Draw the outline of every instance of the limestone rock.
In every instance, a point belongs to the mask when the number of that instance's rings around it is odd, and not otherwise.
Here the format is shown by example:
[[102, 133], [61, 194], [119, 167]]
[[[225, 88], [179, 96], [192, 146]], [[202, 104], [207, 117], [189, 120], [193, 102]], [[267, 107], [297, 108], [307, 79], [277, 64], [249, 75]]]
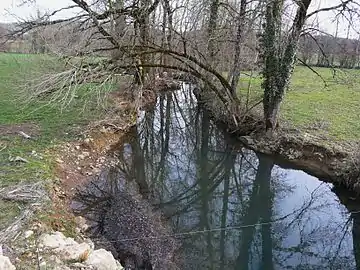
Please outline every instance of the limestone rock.
[[40, 240], [40, 244], [44, 246], [46, 248], [55, 249], [63, 246], [72, 245], [76, 245], [77, 243], [71, 238], [67, 238], [60, 232], [56, 232], [52, 234], [45, 234], [41, 236]]
[[92, 252], [89, 256], [85, 262], [85, 264], [93, 266], [95, 270], [117, 270], [119, 269], [117, 265], [116, 261], [111, 253], [103, 249], [99, 249]]
[[0, 256], [0, 269], [3, 270], [16, 270], [15, 266], [11, 263], [9, 258], [5, 256], [1, 255]]
[[34, 233], [34, 231], [30, 230], [28, 230], [24, 232], [24, 235], [25, 239], [30, 238]]
[[89, 244], [87, 243], [82, 243], [80, 244], [68, 245], [60, 247], [54, 251], [58, 253], [60, 253], [59, 254], [63, 260], [70, 261], [83, 261], [87, 259], [89, 254], [90, 254], [91, 248]]
[[75, 219], [75, 221], [80, 230], [83, 232], [87, 231], [89, 227], [86, 222], [85, 218], [81, 217], [82, 216], [77, 216]]
[[47, 265], [45, 261], [44, 261], [40, 263], [39, 266], [39, 270], [46, 270], [47, 269]]
[[[119, 262], [115, 260], [112, 254], [104, 249], [94, 250], [94, 245], [91, 240], [87, 239], [82, 243], [77, 243], [74, 239], [65, 237], [61, 232], [56, 232], [51, 234], [43, 234], [40, 238], [40, 242], [39, 247], [43, 247], [43, 249], [50, 249], [52, 254], [48, 259], [49, 266], [51, 265], [51, 269], [62, 270], [76, 269], [89, 270], [119, 270], [124, 269]], [[14, 270], [14, 268], [3, 268], [6, 270]], [[3, 269], [0, 264], [0, 270], [4, 270]]]

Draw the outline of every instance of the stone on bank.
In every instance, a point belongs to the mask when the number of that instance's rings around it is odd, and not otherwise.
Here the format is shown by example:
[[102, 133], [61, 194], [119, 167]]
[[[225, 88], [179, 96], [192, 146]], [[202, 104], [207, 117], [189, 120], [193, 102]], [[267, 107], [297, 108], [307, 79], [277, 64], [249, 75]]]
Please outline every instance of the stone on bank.
[[16, 269], [14, 265], [13, 265], [8, 257], [1, 255], [0, 256], [0, 269], [3, 270], [14, 270]]
[[80, 265], [82, 269], [95, 270], [119, 270], [123, 268], [119, 262], [117, 262], [111, 253], [103, 249], [94, 250], [94, 244], [90, 241], [79, 243], [72, 238], [65, 237], [61, 232], [56, 232], [51, 234], [44, 234], [40, 237], [39, 248], [44, 252], [46, 252], [51, 255], [51, 261], [52, 267], [56, 269], [79, 269]]

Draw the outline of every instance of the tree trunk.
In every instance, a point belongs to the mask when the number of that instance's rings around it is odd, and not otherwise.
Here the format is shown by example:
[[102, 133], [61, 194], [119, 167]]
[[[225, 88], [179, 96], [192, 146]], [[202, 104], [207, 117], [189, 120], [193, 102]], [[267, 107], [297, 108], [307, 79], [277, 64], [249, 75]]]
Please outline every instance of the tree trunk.
[[280, 109], [281, 101], [283, 100], [279, 99], [281, 98], [275, 99], [269, 94], [274, 92], [277, 90], [270, 89], [266, 89], [265, 87], [264, 99], [263, 97], [264, 113], [265, 125], [267, 132], [268, 130], [272, 131], [277, 127], [278, 121], [278, 116]]
[[[163, 18], [162, 39], [162, 47], [167, 49], [170, 50], [172, 49], [172, 44], [171, 46], [172, 40], [173, 19], [171, 7], [169, 1], [170, 0], [164, 0], [163, 3]], [[170, 60], [168, 56], [166, 54], [162, 54], [161, 59], [161, 60], [164, 65], [168, 65], [171, 64], [169, 60]]]
[[167, 48], [170, 49], [171, 49], [172, 38], [173, 22], [173, 17], [171, 7], [169, 1], [170, 0], [164, 0], [164, 13], [168, 14], [167, 15], [168, 28], [167, 35], [166, 40], [167, 38]]
[[[125, 15], [121, 15], [113, 14], [111, 15], [110, 16], [110, 31], [111, 35], [115, 37], [120, 46], [121, 45], [123, 44], [123, 39], [125, 34], [126, 24], [126, 20]], [[110, 11], [113, 10], [121, 9], [125, 6], [123, 0], [115, 0], [115, 2], [112, 1], [114, 0], [109, 0], [108, 3], [108, 8]], [[116, 59], [120, 59], [123, 57], [123, 53], [121, 50], [117, 50], [112, 53], [112, 58]]]
[[264, 78], [263, 87], [264, 91], [263, 104], [266, 129], [272, 131], [277, 127], [278, 115], [282, 99], [288, 86], [293, 71], [299, 39], [302, 28], [305, 23], [307, 10], [312, 0], [304, 0], [300, 1], [292, 27], [284, 46], [281, 35], [282, 31], [281, 26], [282, 12], [284, 0], [269, 0], [266, 7], [265, 18], [265, 26], [262, 38], [263, 54], [264, 65], [263, 72]]
[[241, 47], [242, 37], [244, 30], [244, 24], [247, 1], [248, 0], [241, 0], [240, 9], [240, 13], [237, 19], [237, 28], [236, 39], [234, 49], [234, 59], [233, 68], [231, 72], [231, 93], [235, 99], [236, 98], [237, 98], [236, 92], [240, 77], [240, 61]]
[[215, 48], [216, 43], [215, 41], [216, 37], [215, 34], [218, 27], [218, 16], [220, 1], [218, 0], [212, 0], [210, 8], [210, 13], [208, 27], [208, 42], [207, 47], [208, 57], [210, 65], [213, 65], [215, 60], [216, 50], [216, 46]]

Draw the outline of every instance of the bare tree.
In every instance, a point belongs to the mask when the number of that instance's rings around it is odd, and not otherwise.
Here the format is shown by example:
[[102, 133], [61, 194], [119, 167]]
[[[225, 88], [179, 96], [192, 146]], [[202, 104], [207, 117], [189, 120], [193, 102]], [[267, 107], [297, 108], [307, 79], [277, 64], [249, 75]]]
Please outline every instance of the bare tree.
[[[221, 114], [226, 114], [238, 126], [248, 112], [256, 104], [242, 104], [241, 94], [238, 90], [240, 73], [251, 65], [257, 64], [257, 55], [261, 54], [264, 81], [263, 88], [264, 121], [268, 130], [273, 130], [277, 125], [280, 106], [290, 79], [295, 62], [300, 37], [307, 19], [322, 12], [334, 10], [342, 14], [351, 9], [352, 0], [346, 0], [337, 5], [315, 10], [307, 14], [311, 0], [292, 1], [276, 0], [251, 1], [245, 0], [224, 3], [214, 0], [204, 4], [188, 0], [136, 0], [127, 1], [119, 0], [72, 0], [72, 5], [44, 14], [32, 20], [20, 21], [12, 35], [20, 37], [28, 33], [41, 33], [52, 32], [51, 38], [46, 38], [46, 49], [58, 53], [65, 65], [63, 69], [46, 74], [41, 78], [34, 81], [31, 92], [32, 98], [40, 96], [52, 96], [52, 101], [61, 101], [67, 105], [81, 84], [103, 86], [110, 82], [114, 82], [125, 73], [132, 73], [135, 83], [133, 89], [139, 97], [142, 87], [149, 88], [154, 86], [155, 72], [161, 70], [181, 72], [193, 76], [206, 94], [202, 96], [214, 103]], [[312, 44], [317, 42], [313, 37], [312, 30], [307, 31], [310, 39], [304, 39], [303, 62], [309, 62]], [[65, 10], [77, 10], [74, 16], [61, 19], [53, 17]], [[47, 43], [63, 41], [60, 51]], [[103, 56], [99, 61], [89, 61], [88, 56]], [[259, 33], [262, 36], [260, 46], [257, 46]], [[81, 57], [81, 60], [72, 58], [71, 56]], [[75, 39], [70, 40], [67, 35]], [[321, 49], [321, 56], [325, 55]], [[295, 7], [295, 12], [290, 12]]]
[[237, 24], [236, 39], [234, 47], [234, 60], [233, 65], [230, 76], [231, 76], [231, 89], [232, 95], [236, 97], [236, 92], [240, 77], [241, 65], [240, 52], [241, 54], [242, 41], [245, 25], [245, 17], [247, 2], [246, 0], [241, 0], [240, 5], [240, 10], [239, 14], [237, 18]]

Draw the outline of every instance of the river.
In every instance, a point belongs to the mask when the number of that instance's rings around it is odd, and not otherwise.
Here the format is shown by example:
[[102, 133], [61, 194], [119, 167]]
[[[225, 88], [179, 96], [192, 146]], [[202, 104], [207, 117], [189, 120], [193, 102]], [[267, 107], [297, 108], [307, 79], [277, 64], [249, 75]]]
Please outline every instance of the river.
[[206, 112], [199, 107], [189, 88], [186, 84], [183, 90], [165, 93], [160, 96], [155, 107], [139, 115], [138, 124], [126, 140], [114, 150], [118, 164], [103, 171], [100, 175], [78, 191], [73, 203], [75, 212], [87, 218], [91, 226], [90, 233], [96, 244], [108, 248], [130, 269], [259, 269], [263, 270], [282, 269], [360, 269], [360, 204], [348, 194], [301, 171], [281, 168], [273, 158], [255, 153], [245, 148], [213, 123]]

